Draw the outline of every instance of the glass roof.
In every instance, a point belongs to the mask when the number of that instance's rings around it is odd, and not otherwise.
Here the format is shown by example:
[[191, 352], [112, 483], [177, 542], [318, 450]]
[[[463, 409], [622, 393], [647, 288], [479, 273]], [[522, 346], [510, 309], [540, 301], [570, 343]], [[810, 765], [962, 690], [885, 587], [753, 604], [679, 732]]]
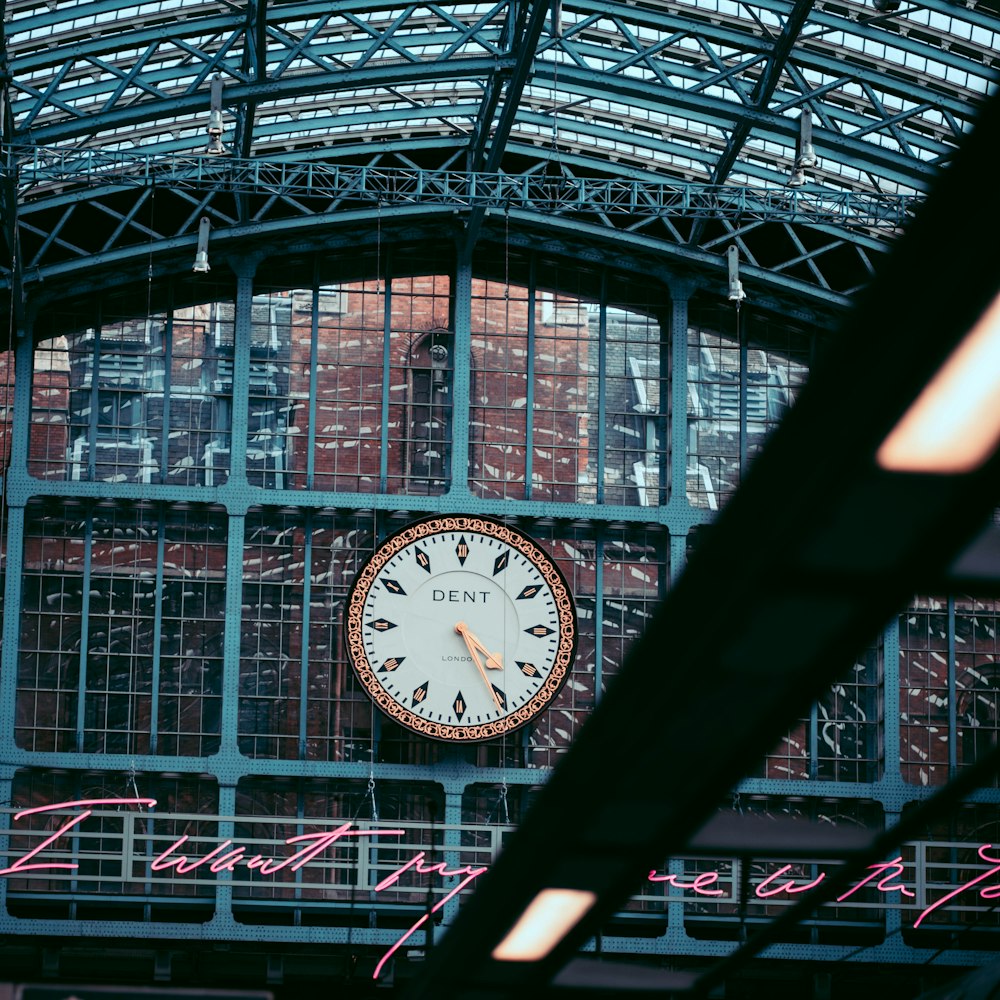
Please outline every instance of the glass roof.
[[[795, 159], [796, 120], [804, 110], [812, 113], [818, 162], [809, 181], [854, 190], [922, 190], [931, 168], [946, 160], [974, 105], [997, 80], [1000, 21], [992, 4], [905, 4], [885, 13], [863, 3], [700, 0], [696, 3], [606, 2], [556, 5], [545, 20], [507, 143], [509, 150], [546, 143], [555, 151], [582, 152], [600, 169], [610, 154], [643, 170], [693, 180], [722, 180], [714, 175], [740, 124], [750, 124], [730, 171], [738, 183], [779, 183]], [[11, 95], [15, 140], [44, 145], [105, 146], [163, 152], [196, 152], [203, 143], [211, 75], [223, 78], [223, 142], [244, 141], [248, 104], [256, 105], [249, 150], [257, 156], [322, 151], [323, 157], [356, 157], [356, 141], [397, 136], [448, 145], [462, 144], [488, 111], [486, 97], [523, 57], [524, 26], [513, 3], [383, 5], [313, 2], [243, 4], [174, 0], [137, 4], [113, 0], [16, 0], [8, 4], [7, 45], [13, 76]], [[505, 104], [502, 93], [491, 117], [494, 125]]]
[[[889, 196], [920, 196], [969, 126], [976, 104], [995, 87], [1000, 67], [1000, 6], [993, 0], [869, 3], [846, 0], [696, 0], [598, 0], [582, 3], [555, 0], [539, 9], [518, 2], [377, 4], [367, 2], [170, 0], [139, 4], [116, 0], [10, 0], [6, 6], [6, 48], [10, 69], [8, 142], [38, 150], [101, 150], [163, 159], [206, 153], [213, 81], [221, 85], [222, 155], [237, 159], [459, 170], [484, 169], [519, 175], [540, 171], [575, 178], [627, 177], [637, 180]], [[801, 148], [809, 126], [812, 149]], [[878, 241], [885, 233], [861, 226]]]

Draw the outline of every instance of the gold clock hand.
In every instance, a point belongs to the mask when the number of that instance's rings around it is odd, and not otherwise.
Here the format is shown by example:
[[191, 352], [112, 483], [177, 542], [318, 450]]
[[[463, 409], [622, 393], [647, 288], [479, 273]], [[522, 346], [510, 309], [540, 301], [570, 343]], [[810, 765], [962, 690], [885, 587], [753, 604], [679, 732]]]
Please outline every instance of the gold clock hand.
[[458, 622], [455, 627], [455, 631], [461, 635], [473, 660], [480, 672], [484, 680], [489, 686], [489, 682], [486, 676], [483, 664], [479, 657], [479, 644], [464, 622]]
[[503, 670], [503, 665], [499, 655], [500, 654], [492, 653], [474, 636], [472, 638], [479, 648], [486, 656], [485, 664], [487, 668], [497, 670]]
[[463, 625], [467, 644], [471, 643], [482, 653], [486, 656], [485, 666], [490, 669], [503, 670], [503, 665], [499, 654], [491, 653], [479, 639], [462, 623], [459, 623]]
[[487, 676], [482, 662], [479, 657], [477, 647], [485, 650], [468, 629], [467, 625], [461, 621], [455, 624], [455, 631], [462, 636], [473, 660], [498, 709], [503, 710], [503, 703]]

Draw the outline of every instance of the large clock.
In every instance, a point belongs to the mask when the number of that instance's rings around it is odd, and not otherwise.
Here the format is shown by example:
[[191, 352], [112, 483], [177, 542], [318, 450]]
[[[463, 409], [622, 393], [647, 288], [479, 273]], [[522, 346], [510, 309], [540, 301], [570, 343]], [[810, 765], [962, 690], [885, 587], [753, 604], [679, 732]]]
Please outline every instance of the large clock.
[[358, 679], [374, 702], [401, 725], [426, 736], [446, 741], [473, 742], [501, 736], [533, 720], [551, 704], [569, 674], [576, 647], [576, 622], [572, 598], [565, 579], [551, 557], [526, 534], [499, 522], [480, 517], [436, 516], [414, 522], [382, 543], [360, 570], [349, 592], [345, 624], [348, 652]]

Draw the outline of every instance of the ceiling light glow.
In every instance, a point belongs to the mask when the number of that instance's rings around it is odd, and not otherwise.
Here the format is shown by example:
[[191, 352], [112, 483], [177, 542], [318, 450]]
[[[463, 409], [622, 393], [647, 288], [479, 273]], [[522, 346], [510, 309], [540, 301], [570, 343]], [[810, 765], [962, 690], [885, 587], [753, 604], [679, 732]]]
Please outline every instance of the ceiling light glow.
[[1000, 298], [999, 294], [923, 390], [883, 442], [876, 455], [877, 464], [889, 471], [940, 474], [959, 474], [973, 471], [985, 462], [1000, 444]]
[[560, 888], [542, 890], [531, 902], [513, 927], [492, 952], [492, 958], [501, 961], [518, 961], [523, 962], [538, 961], [547, 956], [552, 950], [580, 920], [596, 901], [596, 894], [590, 891]]

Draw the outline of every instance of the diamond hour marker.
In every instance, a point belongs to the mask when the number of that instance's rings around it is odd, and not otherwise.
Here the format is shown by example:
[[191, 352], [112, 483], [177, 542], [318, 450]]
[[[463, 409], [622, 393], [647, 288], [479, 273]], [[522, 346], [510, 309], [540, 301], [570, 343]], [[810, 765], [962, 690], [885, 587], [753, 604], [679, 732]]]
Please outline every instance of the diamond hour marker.
[[540, 624], [524, 630], [529, 634], [538, 637], [545, 637], [553, 634], [554, 630], [543, 625]]

